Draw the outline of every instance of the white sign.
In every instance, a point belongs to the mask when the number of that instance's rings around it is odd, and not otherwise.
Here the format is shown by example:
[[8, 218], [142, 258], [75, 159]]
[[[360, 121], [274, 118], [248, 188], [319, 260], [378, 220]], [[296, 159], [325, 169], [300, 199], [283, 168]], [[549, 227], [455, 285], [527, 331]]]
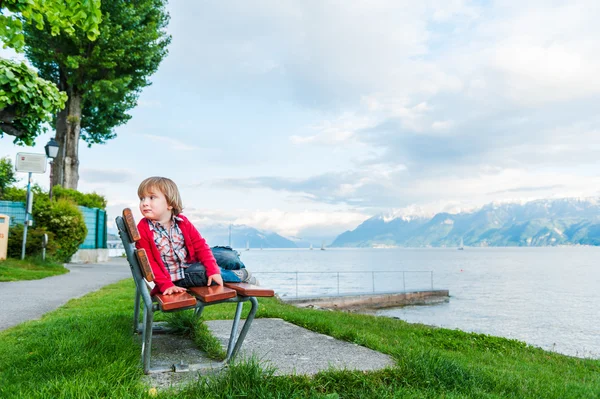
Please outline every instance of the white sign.
[[45, 154], [27, 153], [17, 153], [16, 159], [15, 170], [19, 172], [41, 173], [45, 173], [46, 169], [47, 162], [47, 158]]

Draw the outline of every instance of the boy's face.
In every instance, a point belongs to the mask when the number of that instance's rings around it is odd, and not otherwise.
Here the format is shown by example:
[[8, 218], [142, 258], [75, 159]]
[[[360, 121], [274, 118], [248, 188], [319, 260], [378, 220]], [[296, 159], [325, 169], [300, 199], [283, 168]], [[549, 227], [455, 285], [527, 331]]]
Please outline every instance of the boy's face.
[[144, 196], [140, 198], [140, 210], [143, 216], [146, 218], [154, 221], [165, 222], [172, 217], [172, 206], [168, 205], [165, 195], [159, 190], [155, 188], [150, 188], [148, 192], [144, 194]]

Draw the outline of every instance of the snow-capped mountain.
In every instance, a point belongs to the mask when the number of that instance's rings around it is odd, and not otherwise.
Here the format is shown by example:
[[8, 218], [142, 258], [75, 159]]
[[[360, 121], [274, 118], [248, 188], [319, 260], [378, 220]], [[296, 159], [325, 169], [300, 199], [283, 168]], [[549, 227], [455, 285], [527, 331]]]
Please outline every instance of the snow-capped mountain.
[[430, 246], [439, 247], [458, 246], [462, 239], [465, 246], [535, 246], [558, 245], [600, 245], [600, 200], [596, 198], [565, 198], [537, 200], [525, 203], [491, 203], [471, 212], [451, 213], [439, 213], [431, 217], [413, 217], [399, 216], [392, 218], [387, 215], [379, 215], [365, 221], [354, 230], [345, 232], [336, 238], [331, 246], [336, 247], [362, 247], [383, 246], [421, 247]]

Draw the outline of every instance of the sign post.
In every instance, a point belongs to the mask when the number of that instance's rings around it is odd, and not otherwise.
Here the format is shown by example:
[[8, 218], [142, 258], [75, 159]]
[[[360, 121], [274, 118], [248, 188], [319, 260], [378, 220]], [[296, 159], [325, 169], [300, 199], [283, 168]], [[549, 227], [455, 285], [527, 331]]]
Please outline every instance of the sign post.
[[17, 153], [15, 168], [16, 172], [27, 172], [28, 174], [27, 196], [26, 205], [26, 211], [23, 235], [21, 259], [22, 261], [25, 256], [25, 252], [28, 226], [33, 223], [31, 218], [33, 199], [33, 194], [31, 191], [31, 187], [32, 173], [45, 173], [47, 162], [46, 154], [26, 153]]

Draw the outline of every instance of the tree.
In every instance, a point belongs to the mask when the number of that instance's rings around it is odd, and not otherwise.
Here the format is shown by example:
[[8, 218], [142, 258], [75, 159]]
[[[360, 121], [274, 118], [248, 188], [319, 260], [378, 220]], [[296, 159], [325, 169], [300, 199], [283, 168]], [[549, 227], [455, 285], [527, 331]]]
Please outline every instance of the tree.
[[40, 76], [55, 83], [69, 95], [65, 109], [58, 113], [56, 120], [56, 139], [63, 150], [54, 161], [53, 183], [76, 190], [79, 178], [78, 169], [79, 164], [78, 149], [80, 137], [89, 145], [103, 143], [115, 137], [114, 128], [127, 122], [131, 117], [127, 111], [135, 107], [142, 88], [149, 85], [148, 77], [155, 72], [167, 53], [167, 47], [171, 39], [165, 31], [169, 18], [165, 8], [166, 0], [103, 0], [101, 7], [103, 17], [98, 38], [93, 42], [85, 35], [81, 33], [54, 36], [48, 27], [42, 30], [25, 27], [26, 56], [39, 71]]
[[[6, 134], [16, 137], [14, 142], [27, 145], [33, 145], [35, 139], [43, 130], [43, 124], [50, 121], [53, 115], [64, 107], [67, 98], [65, 93], [61, 93], [54, 84], [38, 77], [36, 72], [25, 65], [0, 58], [0, 137]], [[101, 21], [100, 0], [67, 1], [63, 0], [0, 0], [0, 40], [4, 42], [4, 47], [10, 47], [20, 52], [24, 45], [23, 27], [29, 25], [39, 29], [48, 28], [52, 35], [57, 35], [61, 32], [66, 35], [74, 34], [77, 28], [86, 34], [91, 41], [99, 34], [98, 25]], [[9, 15], [3, 15], [7, 10]]]
[[15, 172], [11, 161], [8, 157], [4, 157], [0, 159], [0, 197], [1, 199], [6, 189], [6, 188], [17, 182], [18, 180], [15, 175]]
[[[88, 36], [90, 40], [94, 40], [99, 34], [98, 25], [101, 21], [100, 0], [2, 0], [0, 4], [0, 40], [4, 41], [4, 46], [20, 51], [24, 45], [23, 28], [23, 21], [27, 24], [34, 24], [39, 30], [49, 25], [52, 35], [57, 35], [61, 32], [70, 35], [74, 33], [76, 27], [82, 29]], [[4, 15], [4, 11], [9, 11], [9, 15]]]
[[60, 92], [52, 82], [39, 78], [36, 72], [27, 67], [24, 63], [17, 63], [6, 60], [0, 58], [0, 135], [4, 133], [15, 137], [15, 143], [21, 143], [27, 145], [33, 145], [36, 137], [43, 132], [43, 123], [52, 121], [52, 114], [57, 112], [64, 107], [67, 98], [66, 93]]

